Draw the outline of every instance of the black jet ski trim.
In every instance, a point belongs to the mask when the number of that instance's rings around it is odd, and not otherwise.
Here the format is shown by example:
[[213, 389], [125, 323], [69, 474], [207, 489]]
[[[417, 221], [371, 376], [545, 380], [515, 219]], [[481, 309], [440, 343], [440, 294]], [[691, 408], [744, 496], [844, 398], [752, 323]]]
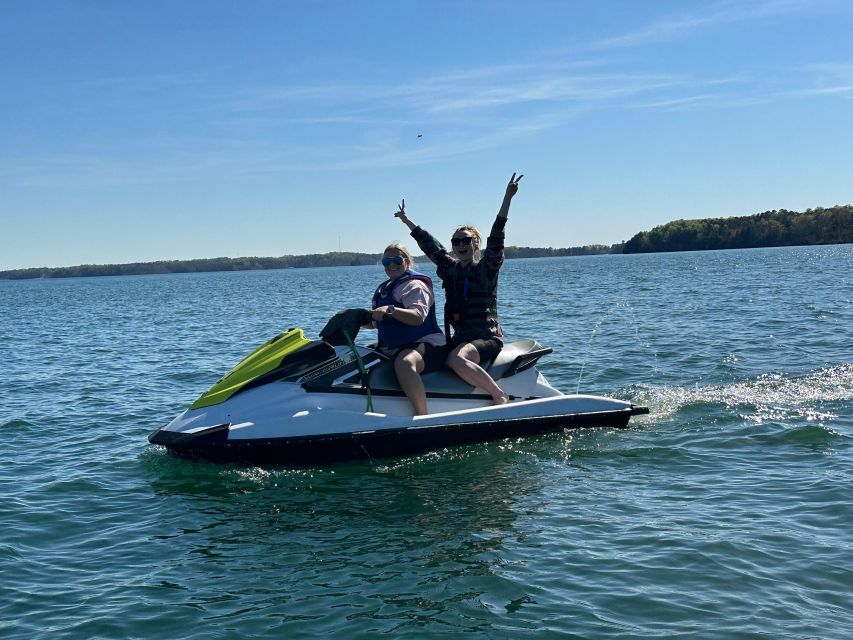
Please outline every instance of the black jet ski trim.
[[578, 428], [593, 427], [626, 428], [631, 416], [649, 412], [645, 407], [632, 407], [613, 411], [511, 419], [499, 419], [424, 427], [411, 426], [402, 428], [324, 434], [312, 436], [283, 437], [258, 440], [228, 441], [228, 425], [218, 426], [190, 435], [158, 430], [152, 437], [152, 442], [165, 446], [181, 457], [219, 462], [232, 462], [240, 464], [270, 464], [303, 465], [414, 455], [452, 447]]

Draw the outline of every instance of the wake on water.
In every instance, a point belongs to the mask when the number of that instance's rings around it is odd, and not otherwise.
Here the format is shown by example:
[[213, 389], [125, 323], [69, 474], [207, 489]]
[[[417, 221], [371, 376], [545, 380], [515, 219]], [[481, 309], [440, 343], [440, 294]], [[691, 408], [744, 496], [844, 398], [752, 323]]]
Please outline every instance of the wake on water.
[[[658, 358], [659, 352], [646, 336], [638, 317], [638, 311], [628, 299], [621, 299], [606, 308], [591, 329], [586, 345], [577, 384], [579, 394], [585, 372], [598, 347], [599, 338], [613, 331], [621, 337], [623, 347], [632, 342], [634, 350], [643, 354], [651, 369], [645, 374], [651, 382], [631, 385], [620, 392], [619, 396], [650, 408], [651, 415], [639, 418], [638, 422], [648, 424], [666, 420], [684, 410], [718, 404], [728, 412], [736, 411], [738, 416], [749, 423], [760, 424], [772, 420], [803, 420], [820, 423], [846, 417], [835, 412], [836, 408], [823, 405], [853, 401], [853, 362], [821, 368], [802, 375], [795, 375], [777, 372], [763, 374], [756, 377], [733, 383], [685, 386], [662, 386], [654, 382], [660, 372]], [[734, 354], [727, 354], [721, 362], [731, 367], [738, 360]], [[786, 343], [787, 348], [796, 346]]]
[[835, 403], [853, 400], [853, 364], [844, 364], [817, 370], [802, 376], [791, 376], [780, 373], [765, 374], [749, 380], [732, 384], [688, 387], [657, 387], [649, 385], [638, 385], [632, 388], [631, 394], [639, 403], [648, 405], [651, 410], [650, 419], [664, 419], [686, 408], [696, 405], [721, 405], [728, 410], [738, 410], [744, 419], [759, 424], [765, 421], [798, 418], [814, 421], [833, 420], [839, 418], [838, 414], [820, 409], [823, 403]]

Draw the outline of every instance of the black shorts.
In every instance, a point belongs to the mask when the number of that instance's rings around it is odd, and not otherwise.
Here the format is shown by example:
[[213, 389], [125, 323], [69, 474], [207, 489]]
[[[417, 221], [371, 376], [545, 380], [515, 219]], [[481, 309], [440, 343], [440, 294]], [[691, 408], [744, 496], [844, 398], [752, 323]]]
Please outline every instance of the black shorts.
[[475, 348], [479, 355], [480, 359], [480, 364], [487, 363], [493, 360], [499, 354], [503, 347], [503, 343], [497, 338], [468, 340], [461, 340], [457, 341], [455, 337], [450, 348], [451, 351], [461, 344], [470, 344]]
[[421, 373], [427, 373], [441, 369], [444, 365], [449, 352], [446, 345], [437, 346], [424, 342], [419, 342], [406, 345], [398, 350], [393, 356], [394, 360], [404, 352], [410, 350], [415, 350], [421, 353], [424, 363], [424, 369]]

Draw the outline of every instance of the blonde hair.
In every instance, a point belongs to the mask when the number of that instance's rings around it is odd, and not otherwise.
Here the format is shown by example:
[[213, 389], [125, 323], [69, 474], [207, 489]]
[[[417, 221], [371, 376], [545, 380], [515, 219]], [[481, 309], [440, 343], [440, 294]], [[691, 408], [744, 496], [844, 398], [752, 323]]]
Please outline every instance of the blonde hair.
[[383, 254], [391, 250], [398, 251], [409, 264], [411, 268], [414, 264], [411, 254], [407, 248], [402, 244], [398, 242], [392, 242], [384, 249]]
[[476, 242], [476, 248], [473, 254], [473, 262], [476, 263], [481, 259], [481, 254], [480, 247], [482, 243], [482, 238], [478, 229], [472, 225], [459, 225], [452, 234], [454, 236], [461, 231], [467, 231]]
[[467, 231], [476, 239], [478, 246], [482, 243], [482, 239], [481, 235], [479, 231], [475, 226], [469, 225], [461, 225], [456, 228], [453, 235], [461, 231]]

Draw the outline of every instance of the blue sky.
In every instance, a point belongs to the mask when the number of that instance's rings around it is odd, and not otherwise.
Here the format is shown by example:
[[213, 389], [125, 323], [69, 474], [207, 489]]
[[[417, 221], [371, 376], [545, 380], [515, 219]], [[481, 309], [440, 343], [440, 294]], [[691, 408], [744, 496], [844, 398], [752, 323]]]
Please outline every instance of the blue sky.
[[617, 242], [672, 219], [743, 215], [779, 208], [795, 209], [853, 203], [853, 4], [846, 0], [664, 1], [337, 1], [0, 1], [0, 269], [229, 256], [271, 256], [345, 250], [378, 252], [391, 240], [411, 240], [392, 212], [405, 197], [411, 218], [445, 241], [456, 224], [490, 225], [511, 172], [525, 173], [507, 228], [507, 244], [558, 247]]

